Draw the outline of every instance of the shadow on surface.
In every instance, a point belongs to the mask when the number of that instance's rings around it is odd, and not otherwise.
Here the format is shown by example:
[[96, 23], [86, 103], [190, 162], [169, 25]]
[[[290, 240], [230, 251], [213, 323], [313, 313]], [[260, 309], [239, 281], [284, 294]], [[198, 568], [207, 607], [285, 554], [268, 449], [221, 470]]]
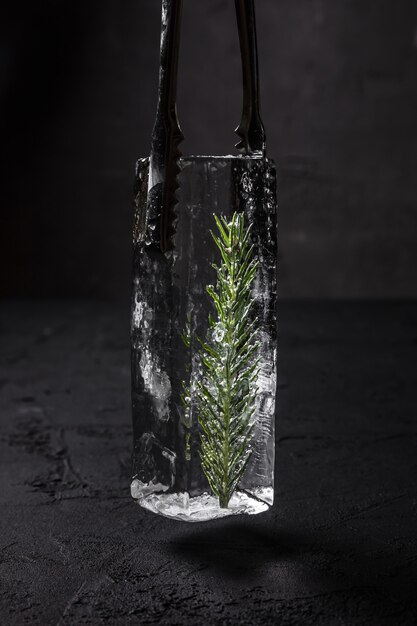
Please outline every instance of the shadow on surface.
[[306, 529], [305, 533], [283, 529], [271, 530], [271, 520], [229, 520], [216, 523], [210, 527], [193, 526], [169, 542], [168, 551], [177, 558], [196, 565], [219, 578], [219, 585], [225, 578], [231, 583], [254, 583], [256, 587], [279, 597], [281, 601], [296, 599], [307, 603], [319, 598], [342, 605], [346, 601], [356, 599], [356, 603], [374, 620], [393, 620], [393, 624], [411, 624], [416, 609], [413, 590], [417, 572], [417, 564], [404, 553], [400, 559], [397, 553], [390, 548], [380, 551], [370, 544], [368, 550], [364, 549], [363, 538], [351, 533], [349, 529], [340, 529], [336, 536], [328, 531]]
[[210, 528], [194, 525], [179, 536], [169, 542], [169, 550], [178, 557], [194, 560], [199, 563], [205, 563], [224, 575], [234, 577], [250, 577], [266, 565], [287, 560], [302, 546], [306, 539], [299, 535], [285, 531], [271, 531], [258, 524], [254, 525], [246, 521], [224, 520], [220, 522], [214, 522]]

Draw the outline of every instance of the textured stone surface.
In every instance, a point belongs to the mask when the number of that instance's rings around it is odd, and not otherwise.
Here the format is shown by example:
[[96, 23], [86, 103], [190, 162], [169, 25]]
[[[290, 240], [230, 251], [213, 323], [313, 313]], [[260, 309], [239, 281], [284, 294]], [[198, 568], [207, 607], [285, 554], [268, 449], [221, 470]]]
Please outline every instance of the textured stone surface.
[[288, 304], [280, 306], [279, 397], [276, 504], [271, 511], [254, 518], [231, 519], [191, 526], [152, 515], [136, 506], [129, 496], [130, 439], [129, 313], [93, 303], [1, 303], [0, 438], [1, 487], [0, 492], [0, 621], [2, 625], [142, 624], [302, 624], [372, 626], [415, 624], [417, 607], [417, 506], [415, 480], [417, 469], [417, 304]]

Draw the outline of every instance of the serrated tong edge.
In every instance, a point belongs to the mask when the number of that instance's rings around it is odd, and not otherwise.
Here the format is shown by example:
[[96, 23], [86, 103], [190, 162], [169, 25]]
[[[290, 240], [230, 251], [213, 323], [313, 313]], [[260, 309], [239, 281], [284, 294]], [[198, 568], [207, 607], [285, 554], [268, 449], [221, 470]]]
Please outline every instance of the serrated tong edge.
[[173, 237], [175, 233], [175, 207], [178, 202], [176, 194], [179, 187], [177, 179], [180, 172], [179, 161], [181, 154], [179, 146], [183, 140], [183, 136], [177, 116], [176, 101], [178, 63], [182, 6], [183, 0], [162, 0], [162, 12], [159, 79], [157, 111], [152, 136], [150, 162], [148, 197], [149, 214], [154, 217], [155, 235], [159, 241], [162, 252], [166, 252], [173, 247]]
[[[176, 102], [180, 34], [183, 0], [162, 0], [162, 15], [159, 82], [157, 112], [152, 135], [148, 192], [148, 215], [152, 216], [151, 221], [162, 252], [172, 249], [176, 218], [175, 207], [178, 203], [177, 192], [179, 187], [178, 178], [180, 171], [179, 160], [182, 156], [179, 147], [184, 138], [178, 120]], [[241, 121], [235, 132], [242, 139], [235, 145], [240, 153], [250, 156], [266, 157], [266, 136], [260, 113], [258, 56], [254, 0], [235, 0], [236, 13], [241, 53], [243, 88], [243, 105]]]

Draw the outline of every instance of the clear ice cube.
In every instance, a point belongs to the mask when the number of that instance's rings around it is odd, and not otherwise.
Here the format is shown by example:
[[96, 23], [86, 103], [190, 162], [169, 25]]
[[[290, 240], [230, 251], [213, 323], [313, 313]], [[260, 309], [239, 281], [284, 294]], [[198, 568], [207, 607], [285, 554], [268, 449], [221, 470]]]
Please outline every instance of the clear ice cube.
[[[137, 164], [136, 206], [134, 220], [134, 275], [132, 305], [132, 390], [134, 439], [132, 495], [144, 507], [156, 513], [187, 521], [202, 521], [239, 513], [255, 514], [268, 509], [273, 504], [275, 399], [276, 389], [276, 266], [277, 262], [276, 183], [275, 168], [272, 161], [260, 158], [231, 157], [191, 157], [180, 160], [179, 186], [173, 250], [162, 254], [156, 236], [155, 224], [158, 217], [148, 205], [149, 159], [141, 159]], [[220, 508], [217, 498], [212, 494], [201, 466], [197, 408], [192, 402], [186, 415], [181, 399], [183, 380], [193, 383], [202, 373], [196, 340], [189, 351], [180, 337], [189, 323], [191, 337], [205, 337], [208, 327], [208, 312], [213, 313], [205, 287], [215, 281], [214, 261], [219, 263], [218, 252], [210, 233], [214, 228], [213, 213], [229, 217], [236, 211], [244, 211], [246, 224], [252, 224], [251, 236], [259, 266], [252, 290], [258, 333], [260, 365], [251, 458], [243, 476], [227, 508]]]

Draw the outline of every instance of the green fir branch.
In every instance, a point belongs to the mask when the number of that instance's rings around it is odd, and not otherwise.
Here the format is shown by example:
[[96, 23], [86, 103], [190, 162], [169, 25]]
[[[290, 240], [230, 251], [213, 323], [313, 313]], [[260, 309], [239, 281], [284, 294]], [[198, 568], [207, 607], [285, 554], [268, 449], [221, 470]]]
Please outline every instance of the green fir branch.
[[256, 340], [256, 321], [252, 320], [253, 300], [251, 289], [257, 270], [257, 263], [253, 258], [253, 247], [250, 243], [250, 228], [245, 228], [244, 214], [234, 213], [229, 223], [224, 217], [214, 216], [218, 233], [211, 233], [221, 256], [221, 266], [213, 265], [217, 276], [216, 286], [209, 285], [206, 289], [214, 304], [215, 316], [209, 315], [209, 326], [207, 342], [198, 339], [201, 349], [202, 378], [196, 382], [196, 395], [201, 446], [200, 455], [202, 467], [212, 491], [219, 499], [220, 507], [227, 508], [231, 497], [244, 473], [252, 453], [251, 445], [254, 428], [253, 420], [259, 370], [259, 362], [256, 356], [259, 346]]

